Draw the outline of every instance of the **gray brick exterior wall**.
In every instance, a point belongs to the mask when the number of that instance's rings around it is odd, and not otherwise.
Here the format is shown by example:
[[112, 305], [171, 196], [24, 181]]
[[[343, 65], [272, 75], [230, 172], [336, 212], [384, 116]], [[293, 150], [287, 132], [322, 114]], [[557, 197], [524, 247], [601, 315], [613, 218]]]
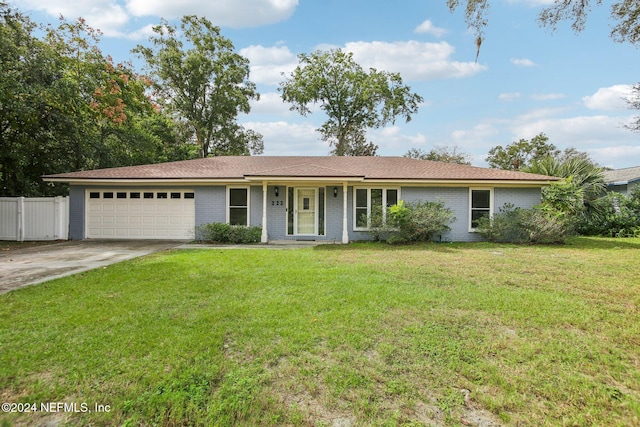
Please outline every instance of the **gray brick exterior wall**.
[[86, 187], [82, 186], [70, 186], [69, 211], [69, 240], [81, 240], [85, 238], [85, 193]]
[[523, 188], [519, 189], [513, 188], [499, 188], [495, 188], [494, 198], [495, 213], [507, 203], [510, 203], [517, 207], [526, 208], [530, 208], [541, 203], [541, 190], [538, 188]]
[[[478, 241], [482, 238], [475, 233], [469, 232], [469, 187], [407, 187], [400, 188], [400, 198], [406, 202], [414, 202], [420, 200], [441, 201], [454, 211], [455, 220], [451, 225], [452, 230], [433, 237], [447, 241]], [[227, 194], [227, 185], [195, 186], [195, 226], [215, 222], [226, 222], [227, 212], [226, 202]], [[270, 185], [267, 189], [267, 210], [268, 236], [270, 240], [297, 239], [287, 235], [287, 185], [278, 185], [279, 195], [275, 196], [275, 185]], [[340, 242], [342, 238], [343, 212], [343, 185], [325, 187], [325, 234], [316, 239]], [[540, 203], [541, 197], [541, 188], [508, 188], [494, 187], [494, 213], [498, 211], [506, 202], [518, 207], [528, 208]], [[70, 239], [85, 239], [85, 196], [86, 186], [70, 186]], [[250, 225], [262, 226], [262, 205], [263, 199], [262, 186], [250, 186]], [[347, 192], [348, 235], [351, 241], [371, 239], [368, 232], [353, 231], [353, 187], [349, 186]], [[337, 197], [334, 197], [334, 187], [337, 187]]]
[[250, 206], [251, 212], [249, 222], [251, 226], [262, 226], [263, 199], [263, 195], [262, 186], [250, 186]]
[[195, 226], [197, 227], [204, 224], [217, 222], [226, 223], [226, 187], [224, 186], [195, 187]]

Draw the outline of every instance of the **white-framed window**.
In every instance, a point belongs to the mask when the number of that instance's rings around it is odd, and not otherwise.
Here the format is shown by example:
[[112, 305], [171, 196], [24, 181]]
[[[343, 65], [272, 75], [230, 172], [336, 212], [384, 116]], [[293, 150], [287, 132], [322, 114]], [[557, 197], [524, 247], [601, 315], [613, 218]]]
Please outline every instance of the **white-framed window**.
[[231, 225], [241, 225], [246, 226], [250, 225], [250, 187], [227, 187], [227, 223]]
[[483, 217], [492, 217], [493, 213], [493, 198], [494, 200], [493, 188], [469, 188], [469, 231], [473, 233], [476, 229], [478, 224], [478, 220]]
[[386, 210], [382, 207], [389, 207], [397, 204], [400, 199], [400, 192], [399, 188], [376, 188], [354, 187], [354, 202], [354, 230], [368, 230], [370, 226], [370, 222], [371, 216], [377, 213], [381, 213], [384, 221], [386, 215]]

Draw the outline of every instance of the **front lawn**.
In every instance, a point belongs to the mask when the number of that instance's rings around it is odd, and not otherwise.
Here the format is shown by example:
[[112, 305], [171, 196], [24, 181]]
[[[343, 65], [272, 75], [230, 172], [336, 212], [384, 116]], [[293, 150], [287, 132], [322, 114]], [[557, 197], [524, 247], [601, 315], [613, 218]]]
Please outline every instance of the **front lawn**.
[[180, 250], [159, 254], [0, 295], [0, 393], [9, 406], [24, 413], [0, 413], [0, 425], [183, 425], [329, 425], [533, 425], [635, 425], [640, 419], [640, 239], [577, 239], [564, 246], [540, 247], [485, 244], [434, 244], [406, 247], [366, 244], [287, 250], [246, 249]]

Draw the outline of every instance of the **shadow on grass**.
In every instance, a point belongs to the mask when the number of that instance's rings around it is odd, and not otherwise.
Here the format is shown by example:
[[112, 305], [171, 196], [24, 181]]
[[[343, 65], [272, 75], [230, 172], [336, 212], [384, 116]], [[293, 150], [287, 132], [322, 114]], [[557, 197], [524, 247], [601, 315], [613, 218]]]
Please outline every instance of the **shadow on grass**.
[[599, 250], [606, 249], [640, 249], [640, 238], [611, 238], [605, 237], [583, 236], [571, 238], [568, 242], [566, 246], [570, 248], [576, 248], [589, 250], [590, 249], [595, 249]]
[[452, 252], [462, 249], [470, 244], [458, 243], [440, 243], [430, 242], [407, 244], [400, 244], [394, 245], [383, 242], [353, 242], [347, 245], [319, 245], [314, 247], [314, 250], [325, 251], [333, 251], [337, 250], [346, 251], [360, 251], [364, 250], [373, 251], [388, 251], [392, 252], [399, 251], [417, 251]]
[[458, 252], [467, 249], [493, 249], [507, 246], [512, 247], [532, 247], [556, 249], [560, 250], [567, 249], [602, 250], [627, 249], [640, 249], [640, 238], [613, 238], [584, 236], [574, 237], [569, 239], [566, 244], [554, 244], [540, 245], [505, 243], [477, 242], [460, 242], [450, 243], [430, 242], [392, 245], [384, 242], [354, 242], [347, 245], [323, 245], [315, 246], [313, 250], [324, 251], [360, 251], [364, 250], [371, 251], [387, 251], [391, 252], [400, 251], [428, 251], [448, 253]]

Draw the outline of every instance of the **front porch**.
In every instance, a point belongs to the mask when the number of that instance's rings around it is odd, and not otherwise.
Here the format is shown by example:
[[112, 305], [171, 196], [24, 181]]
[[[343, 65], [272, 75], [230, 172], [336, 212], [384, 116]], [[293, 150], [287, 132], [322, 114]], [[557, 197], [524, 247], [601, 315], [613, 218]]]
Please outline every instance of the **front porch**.
[[262, 230], [261, 243], [285, 242], [289, 244], [299, 242], [327, 243], [331, 244], [340, 243], [345, 244], [349, 242], [349, 217], [348, 182], [331, 182], [311, 181], [289, 182], [265, 180], [262, 183]]

